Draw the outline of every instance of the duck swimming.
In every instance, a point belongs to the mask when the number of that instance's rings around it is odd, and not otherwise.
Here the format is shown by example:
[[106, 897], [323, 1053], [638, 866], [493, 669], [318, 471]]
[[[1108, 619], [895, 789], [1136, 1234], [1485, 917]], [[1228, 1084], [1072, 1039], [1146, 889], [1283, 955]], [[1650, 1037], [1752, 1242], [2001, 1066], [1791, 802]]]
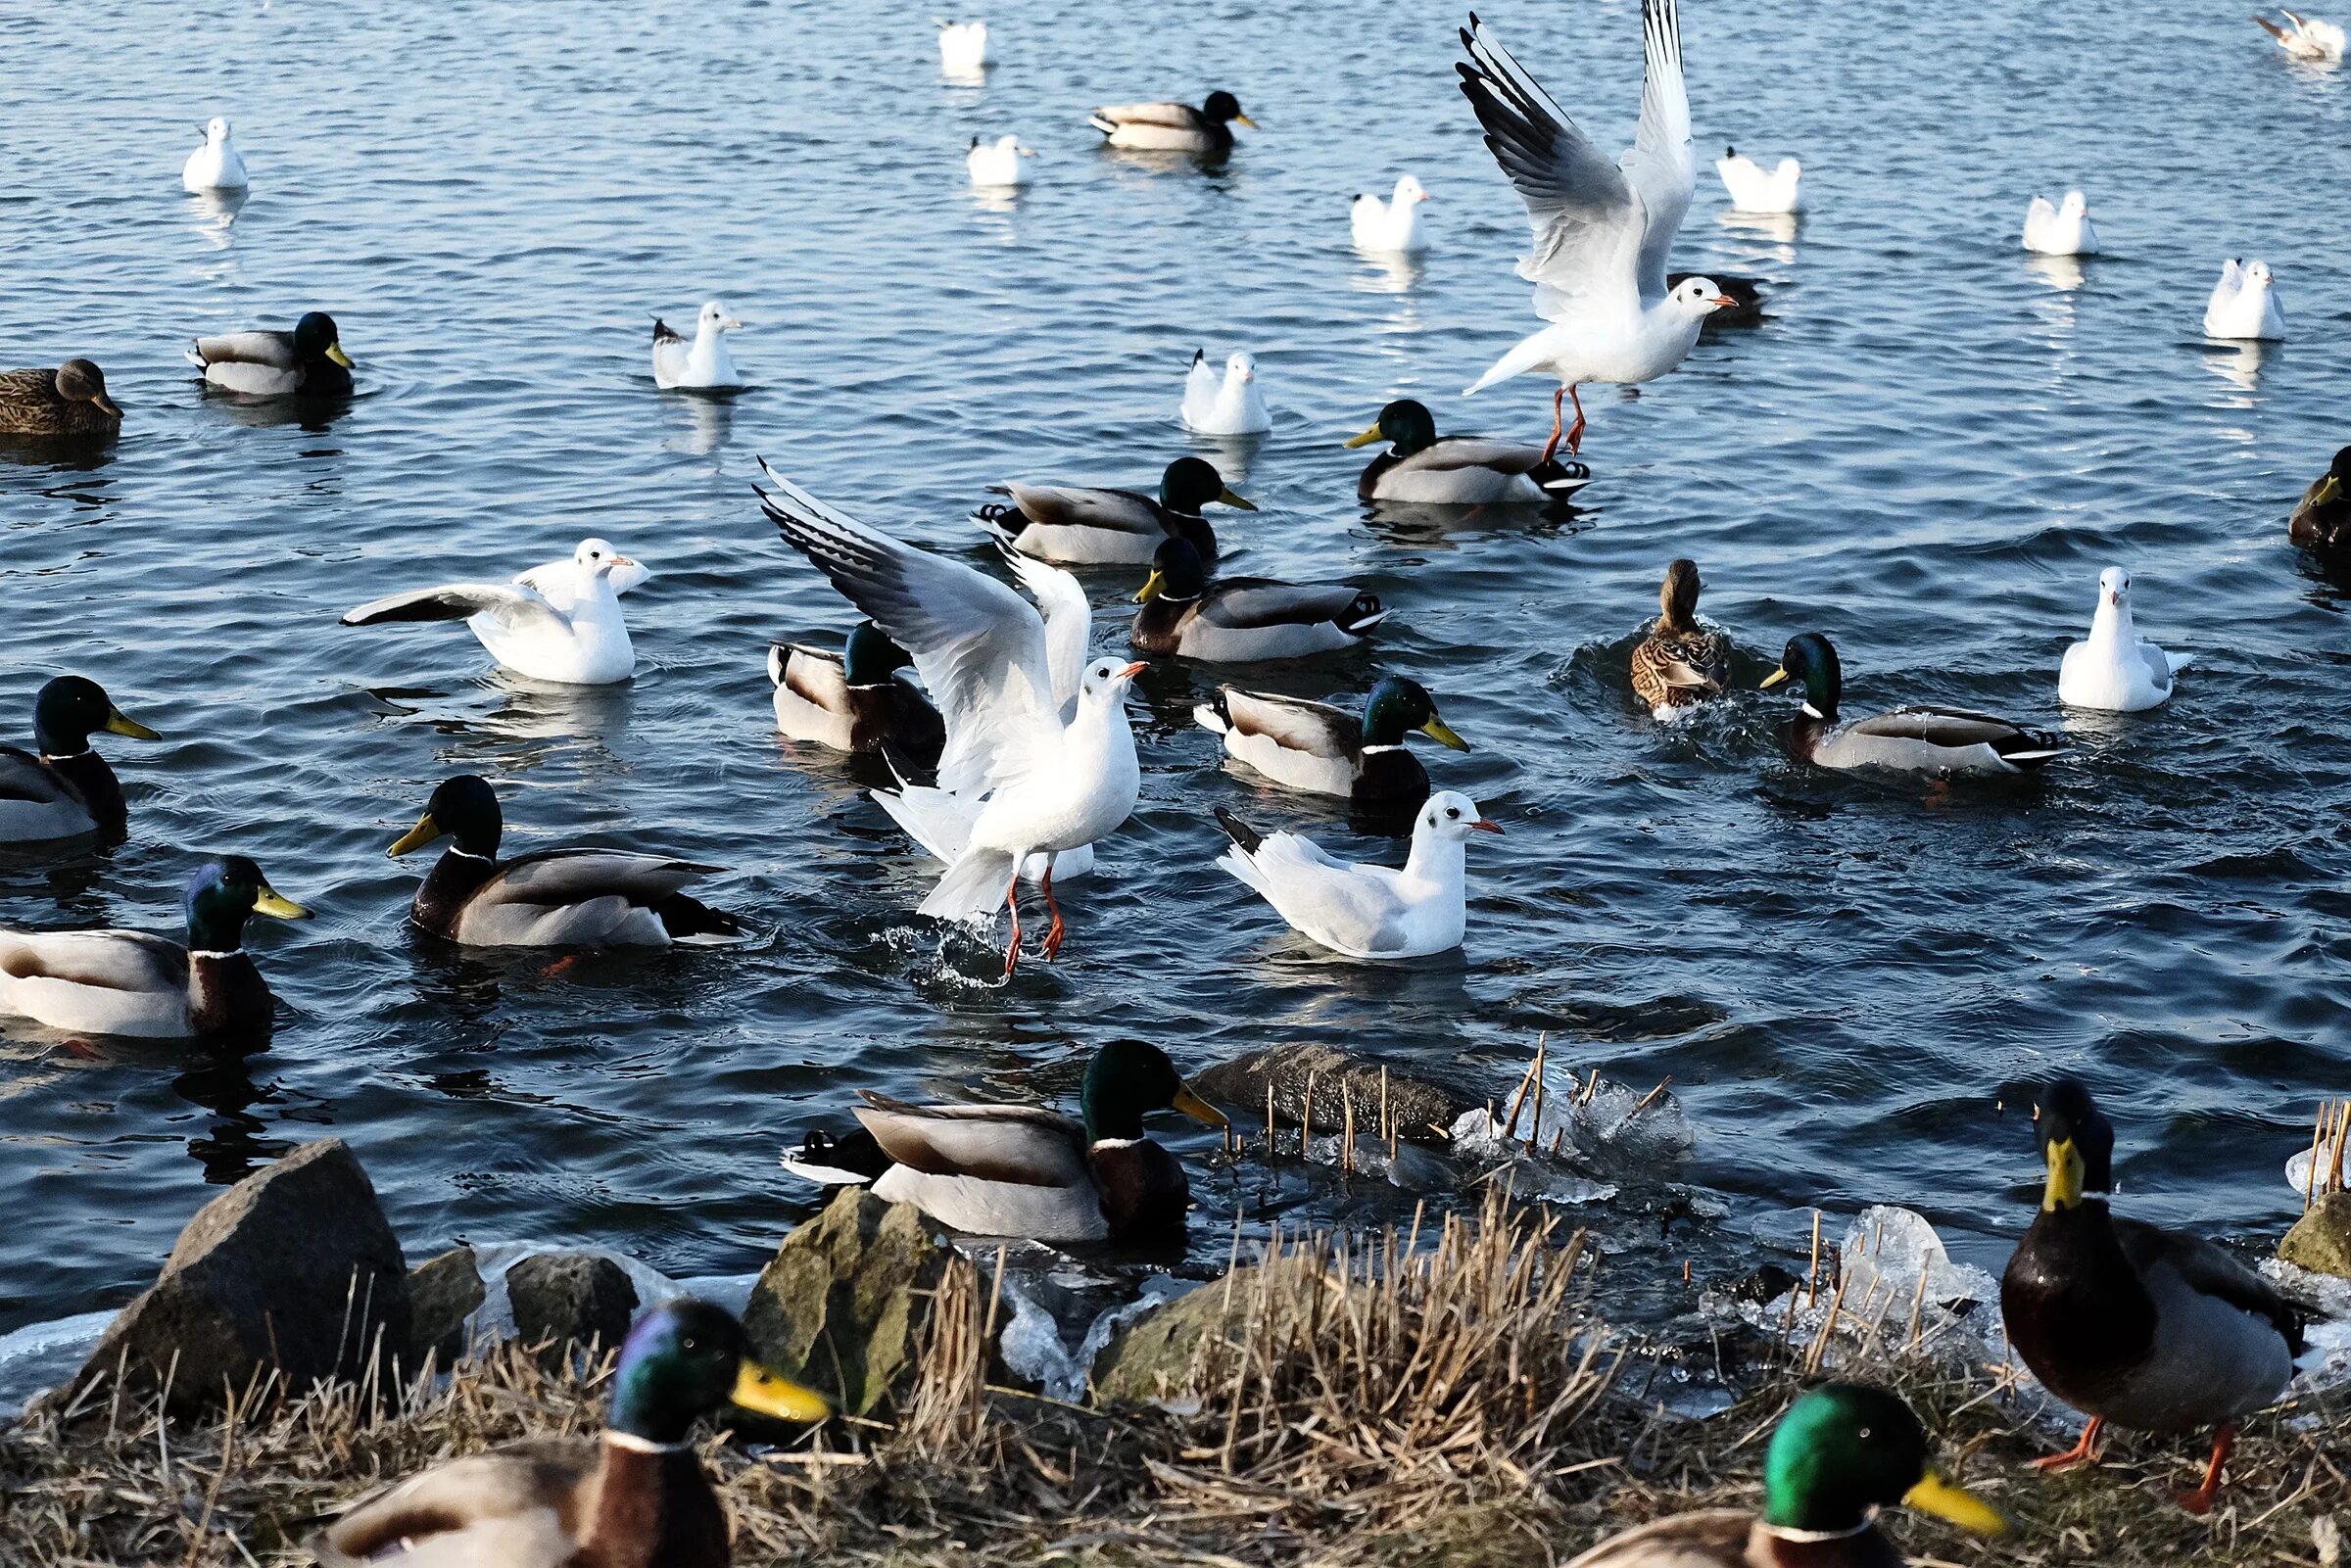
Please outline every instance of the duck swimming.
[[127, 807], [118, 780], [106, 760], [89, 745], [91, 735], [102, 732], [142, 740], [162, 739], [157, 732], [122, 715], [95, 681], [68, 675], [47, 682], [36, 696], [32, 720], [38, 754], [0, 745], [0, 843], [26, 843], [70, 838], [91, 833], [120, 834], [126, 827]]
[[1296, 586], [1269, 579], [1232, 577], [1211, 584], [1208, 565], [1185, 540], [1171, 537], [1155, 550], [1150, 575], [1134, 598], [1144, 606], [1131, 625], [1129, 640], [1135, 650], [1152, 655], [1176, 654], [1208, 662], [1241, 663], [1299, 657], [1357, 645], [1387, 613], [1376, 595], [1346, 585]]
[[871, 755], [892, 752], [925, 770], [936, 766], [944, 742], [943, 722], [914, 680], [901, 673], [912, 669], [912, 657], [867, 620], [853, 626], [840, 653], [797, 644], [772, 644], [768, 663], [778, 731], [792, 738], [813, 741], [840, 751]]
[[1371, 426], [1343, 445], [1352, 450], [1385, 439], [1390, 448], [1372, 459], [1358, 479], [1359, 500], [1446, 505], [1535, 503], [1566, 499], [1591, 481], [1591, 468], [1576, 459], [1545, 458], [1541, 446], [1463, 435], [1438, 437], [1430, 410], [1415, 400], [1397, 400], [1384, 406]]
[[2351, 562], [2351, 446], [2336, 452], [2327, 471], [2310, 484], [2289, 518], [2289, 538], [2297, 546], [2327, 559]]
[[1106, 136], [1108, 147], [1128, 150], [1188, 152], [1218, 158], [1229, 153], [1234, 145], [1232, 123], [1258, 128], [1230, 92], [1219, 90], [1211, 92], [1199, 108], [1176, 102], [1150, 102], [1104, 106], [1094, 110], [1089, 122]]
[[1014, 482], [989, 487], [992, 493], [1009, 497], [1008, 502], [984, 504], [976, 514], [1004, 544], [1026, 555], [1070, 564], [1149, 564], [1159, 545], [1169, 538], [1184, 538], [1204, 559], [1213, 562], [1219, 554], [1216, 534], [1201, 512], [1212, 502], [1254, 512], [1254, 504], [1228, 488], [1211, 462], [1188, 455], [1172, 461], [1164, 472], [1157, 499], [1132, 491], [1052, 486]]
[[2283, 1393], [2305, 1345], [2301, 1317], [2269, 1281], [2223, 1249], [2192, 1235], [2111, 1214], [2113, 1129], [2082, 1083], [2065, 1077], [2044, 1095], [2036, 1131], [2048, 1169], [2040, 1209], [2006, 1267], [2001, 1282], [2001, 1314], [2009, 1343], [2051, 1393], [2091, 1418], [2075, 1449], [2035, 1462], [2045, 1470], [2096, 1463], [2096, 1438], [2107, 1421], [2138, 1432], [2171, 1433], [2209, 1425], [2219, 1428], [2201, 1487], [2179, 1499], [2191, 1513], [2209, 1513], [2215, 1501], [2238, 1418], [2269, 1406]]
[[1939, 775], [2015, 775], [2072, 755], [2070, 749], [2006, 721], [1982, 714], [1925, 706], [1908, 706], [1840, 724], [1841, 667], [1835, 648], [1823, 635], [1807, 632], [1789, 641], [1780, 665], [1761, 685], [1766, 689], [1793, 679], [1803, 683], [1806, 702], [1789, 734], [1789, 750], [1798, 760], [1832, 769], [1869, 768]]
[[53, 1028], [139, 1038], [169, 1039], [267, 1036], [272, 1021], [272, 994], [241, 944], [247, 920], [253, 913], [289, 921], [308, 919], [311, 912], [272, 890], [252, 859], [233, 855], [207, 862], [191, 878], [184, 896], [186, 945], [139, 931], [113, 929], [43, 932], [0, 930], [0, 1015], [27, 1018]]
[[1430, 785], [1423, 766], [1404, 745], [1409, 733], [1418, 732], [1459, 752], [1471, 749], [1439, 716], [1435, 700], [1417, 681], [1389, 675], [1372, 687], [1360, 717], [1336, 706], [1295, 697], [1221, 686], [1210, 701], [1193, 709], [1197, 723], [1222, 736], [1225, 752], [1273, 783], [1308, 792], [1347, 798], [1359, 807], [1415, 809], [1427, 798]]
[[913, 1105], [867, 1091], [855, 1115], [864, 1131], [836, 1140], [819, 1131], [783, 1162], [789, 1170], [825, 1182], [870, 1182], [875, 1196], [912, 1205], [940, 1222], [963, 1232], [1053, 1242], [1138, 1243], [1181, 1234], [1189, 1205], [1188, 1181], [1178, 1160], [1145, 1135], [1145, 1117], [1175, 1110], [1216, 1128], [1227, 1125], [1225, 1117], [1189, 1088], [1162, 1050], [1141, 1040], [1120, 1039], [1103, 1044], [1089, 1064], [1080, 1092], [1080, 1119], [1029, 1105]]
[[731, 1313], [696, 1299], [679, 1298], [657, 1305], [639, 1319], [620, 1350], [605, 1429], [600, 1439], [568, 1437], [528, 1440], [448, 1462], [417, 1474], [348, 1512], [304, 1545], [326, 1568], [728, 1568], [731, 1558], [729, 1524], [695, 1449], [696, 1422], [730, 1406], [791, 1423], [821, 1423], [832, 1413], [826, 1397], [753, 1362], [743, 1329]]
[[110, 439], [120, 432], [123, 413], [108, 394], [102, 369], [88, 358], [74, 357], [54, 368], [22, 369], [0, 373], [0, 434], [51, 438]]
[[459, 774], [436, 786], [417, 825], [388, 848], [394, 859], [446, 836], [451, 843], [414, 894], [410, 917], [419, 929], [470, 946], [669, 946], [674, 943], [725, 941], [744, 930], [738, 918], [700, 903], [680, 890], [713, 870], [687, 862], [615, 850], [573, 848], [540, 850], [502, 863], [503, 813], [493, 786], [477, 776]]
[[338, 325], [324, 311], [310, 311], [301, 316], [292, 331], [251, 330], [196, 339], [188, 356], [207, 383], [232, 393], [261, 397], [300, 395], [319, 398], [346, 395], [353, 391], [352, 361], [340, 343]]
[[1630, 679], [1635, 695], [1660, 720], [1723, 692], [1730, 681], [1730, 641], [1722, 632], [1705, 628], [1696, 618], [1696, 606], [1703, 585], [1695, 561], [1680, 557], [1670, 562], [1660, 588], [1660, 614], [1632, 653]]

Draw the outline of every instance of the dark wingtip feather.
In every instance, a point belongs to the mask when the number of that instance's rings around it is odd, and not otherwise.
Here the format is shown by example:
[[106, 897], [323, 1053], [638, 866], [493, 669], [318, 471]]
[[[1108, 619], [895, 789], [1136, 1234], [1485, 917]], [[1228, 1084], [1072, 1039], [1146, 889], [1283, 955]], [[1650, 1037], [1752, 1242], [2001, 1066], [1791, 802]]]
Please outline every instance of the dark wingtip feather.
[[1264, 842], [1263, 836], [1225, 807], [1220, 805], [1214, 808], [1215, 819], [1237, 847], [1246, 855], [1254, 855]]

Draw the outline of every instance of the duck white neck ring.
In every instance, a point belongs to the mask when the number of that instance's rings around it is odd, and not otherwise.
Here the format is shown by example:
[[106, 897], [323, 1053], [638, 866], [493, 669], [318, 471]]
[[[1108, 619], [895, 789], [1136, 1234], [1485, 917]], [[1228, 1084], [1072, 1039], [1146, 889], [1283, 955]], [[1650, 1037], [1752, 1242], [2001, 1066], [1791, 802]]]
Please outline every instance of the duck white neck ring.
[[242, 955], [240, 947], [225, 950], [190, 949], [189, 954], [190, 959], [224, 960]]
[[443, 852], [449, 856], [481, 862], [486, 864], [494, 863], [494, 857], [464, 850], [452, 844]]
[[1363, 745], [1360, 749], [1363, 755], [1400, 751], [1406, 749], [1402, 743], [1374, 743]]
[[1873, 1520], [1864, 1519], [1853, 1526], [1843, 1530], [1807, 1530], [1765, 1523], [1761, 1526], [1765, 1533], [1774, 1539], [1794, 1543], [1821, 1543], [1854, 1538], [1873, 1528]]
[[692, 1444], [686, 1441], [664, 1444], [622, 1431], [607, 1429], [602, 1433], [602, 1441], [609, 1446], [633, 1452], [653, 1455], [679, 1454], [691, 1451]]

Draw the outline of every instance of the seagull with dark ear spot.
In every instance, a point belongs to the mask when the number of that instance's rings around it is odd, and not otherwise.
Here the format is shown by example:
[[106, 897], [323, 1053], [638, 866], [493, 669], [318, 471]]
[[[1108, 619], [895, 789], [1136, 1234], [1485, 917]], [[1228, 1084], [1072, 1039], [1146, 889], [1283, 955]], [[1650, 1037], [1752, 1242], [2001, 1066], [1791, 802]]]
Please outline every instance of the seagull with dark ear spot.
[[107, 440], [119, 434], [123, 413], [108, 394], [104, 374], [96, 362], [76, 356], [52, 369], [24, 369], [0, 373], [0, 434], [62, 439]]

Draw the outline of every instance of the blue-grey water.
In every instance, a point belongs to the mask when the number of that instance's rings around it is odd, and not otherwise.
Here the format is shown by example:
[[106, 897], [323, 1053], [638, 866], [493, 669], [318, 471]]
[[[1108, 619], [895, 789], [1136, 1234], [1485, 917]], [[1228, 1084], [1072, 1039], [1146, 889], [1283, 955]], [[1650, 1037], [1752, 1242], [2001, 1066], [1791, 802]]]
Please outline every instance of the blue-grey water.
[[[96, 357], [129, 418], [103, 458], [0, 464], [0, 730], [22, 742], [43, 678], [86, 672], [168, 741], [104, 740], [132, 796], [128, 842], [0, 869], [0, 924], [176, 928], [178, 885], [203, 854], [243, 851], [318, 918], [251, 933], [282, 1011], [271, 1048], [241, 1058], [7, 1027], [0, 1062], [0, 1331], [123, 1300], [209, 1193], [296, 1143], [333, 1132], [357, 1146], [413, 1256], [462, 1237], [613, 1245], [678, 1276], [749, 1268], [815, 1201], [775, 1167], [781, 1144], [840, 1117], [856, 1089], [1068, 1099], [1091, 1044], [1123, 1032], [1160, 1040], [1187, 1070], [1262, 1044], [1322, 1040], [1507, 1091], [1543, 1030], [1556, 1067], [1678, 1093], [1701, 1135], [1685, 1176], [1723, 1211], [1669, 1246], [1735, 1259], [1799, 1231], [1808, 1206], [1913, 1205], [1996, 1267], [2037, 1164], [2002, 1087], [2066, 1069], [2107, 1097], [2138, 1212], [2252, 1239], [2298, 1209], [2279, 1172], [2321, 1096], [2346, 1088], [2351, 619], [2285, 543], [2291, 499], [2345, 440], [2346, 79], [2288, 66], [2234, 8], [1928, 3], [1857, 20], [1852, 8], [1687, 0], [1685, 29], [1702, 183], [1675, 263], [1762, 276], [1772, 319], [1711, 340], [1637, 400], [1598, 388], [1586, 451], [1600, 474], [1573, 518], [1367, 516], [1340, 443], [1394, 395], [1423, 397], [1447, 428], [1540, 436], [1551, 390], [1537, 378], [1453, 396], [1536, 320], [1512, 269], [1525, 222], [1453, 82], [1455, 10], [1211, 0], [1154, 15], [1082, 0], [998, 0], [998, 64], [979, 87], [941, 77], [928, 5], [462, 3], [431, 8], [95, 1], [1, 13], [0, 339], [9, 365]], [[1235, 570], [1369, 586], [1395, 607], [1372, 651], [1244, 677], [1303, 693], [1358, 692], [1385, 669], [1419, 677], [1476, 751], [1428, 761], [1509, 830], [1473, 845], [1469, 941], [1458, 958], [1377, 970], [1319, 958], [1212, 862], [1217, 803], [1362, 856], [1402, 847], [1225, 773], [1188, 708], [1221, 673], [1162, 664], [1138, 688], [1144, 799], [1092, 882], [1068, 885], [1069, 949], [1004, 986], [990, 946], [909, 914], [933, 875], [836, 757], [778, 739], [762, 664], [770, 638], [836, 639], [851, 614], [752, 505], [755, 453], [865, 520], [985, 565], [968, 511], [1001, 478], [1147, 482], [1188, 444], [1172, 414], [1198, 345], [1256, 353], [1278, 425], [1254, 451], [1207, 451], [1262, 510], [1222, 524]], [[722, 866], [706, 890], [759, 929], [748, 948], [629, 957], [456, 956], [406, 928], [416, 865], [383, 858], [440, 777], [470, 769], [499, 784], [516, 848], [585, 839]], [[1752, 683], [1797, 630], [1834, 637], [1859, 708], [1927, 699], [2067, 729], [2081, 755], [2036, 784], [1943, 789], [1826, 777], [1785, 760], [1782, 693], [1753, 693], [1664, 732], [1623, 690], [1627, 650], [1674, 555], [1697, 557]], [[627, 602], [642, 660], [632, 687], [557, 692], [498, 675], [460, 627], [339, 628], [339, 611], [395, 587], [512, 574], [594, 533], [656, 572]], [[308, 424], [200, 393], [183, 343], [319, 308], [338, 317], [361, 389], [346, 412]], [[1499, 1], [1489, 20], [1609, 149], [1629, 139], [1641, 50], [1631, 0]], [[2198, 659], [2169, 708], [2128, 721], [2066, 720], [2054, 672], [2109, 562], [2134, 570], [2142, 632]], [[1212, 1170], [1213, 1138], [1169, 1128], [1196, 1173], [1195, 1259], [1223, 1256], [1226, 1226], [1410, 1212], [1412, 1198], [1326, 1172]], [[1264, 125], [1220, 172], [1102, 153], [1087, 107], [1223, 86]], [[649, 313], [680, 322], [716, 295], [746, 322], [733, 348], [756, 387], [729, 403], [656, 393], [646, 362]], [[1411, 169], [1434, 192], [1426, 264], [1399, 272], [1349, 250], [1346, 200]], [[2203, 296], [2229, 255], [2270, 261], [2295, 337], [2267, 351], [2201, 342]], [[1799, 224], [1732, 220], [1708, 164], [1722, 143], [1807, 166]], [[2028, 261], [2015, 242], [2027, 199], [2085, 186], [2109, 253], [2080, 267]], [[233, 118], [255, 189], [232, 214], [178, 189], [178, 166], [213, 113]], [[1033, 189], [1010, 202], [966, 187], [965, 141], [1010, 129], [1039, 150]], [[1108, 647], [1132, 577], [1089, 575]], [[1601, 1205], [1589, 1216], [1633, 1246], [1656, 1221]]]

